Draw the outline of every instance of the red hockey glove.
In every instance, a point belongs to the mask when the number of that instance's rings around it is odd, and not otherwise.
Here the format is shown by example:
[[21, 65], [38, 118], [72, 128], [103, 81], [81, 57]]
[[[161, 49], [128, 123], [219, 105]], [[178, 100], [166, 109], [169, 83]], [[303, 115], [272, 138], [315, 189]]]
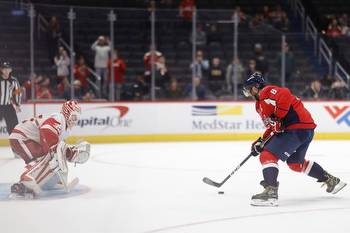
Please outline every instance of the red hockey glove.
[[272, 131], [274, 133], [279, 133], [283, 132], [283, 129], [281, 121], [280, 121], [276, 119], [271, 118], [267, 118], [265, 122], [266, 127]]

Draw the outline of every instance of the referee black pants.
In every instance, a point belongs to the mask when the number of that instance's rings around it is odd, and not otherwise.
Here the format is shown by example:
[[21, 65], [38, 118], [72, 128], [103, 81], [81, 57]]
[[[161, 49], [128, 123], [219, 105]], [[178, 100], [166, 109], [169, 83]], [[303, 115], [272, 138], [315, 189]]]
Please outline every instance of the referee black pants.
[[10, 135], [12, 131], [18, 123], [18, 120], [16, 112], [14, 107], [12, 106], [14, 105], [0, 105], [0, 121], [3, 119], [5, 119], [7, 130], [8, 134]]

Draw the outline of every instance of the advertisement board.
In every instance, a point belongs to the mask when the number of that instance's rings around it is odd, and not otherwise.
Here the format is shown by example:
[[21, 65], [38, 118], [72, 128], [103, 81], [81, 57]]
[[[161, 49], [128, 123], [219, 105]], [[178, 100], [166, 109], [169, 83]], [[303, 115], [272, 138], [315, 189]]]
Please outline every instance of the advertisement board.
[[[243, 140], [256, 138], [264, 131], [264, 127], [258, 115], [255, 111], [255, 104], [251, 102], [159, 102], [133, 103], [81, 103], [82, 114], [77, 126], [71, 132], [71, 140], [86, 139], [92, 142], [114, 142], [147, 141], [198, 140]], [[305, 105], [312, 115], [317, 124], [316, 133], [316, 138], [323, 139], [350, 139], [350, 102], [306, 102]], [[20, 120], [42, 114], [49, 115], [60, 111], [61, 104], [57, 103], [50, 104], [39, 103], [35, 104], [26, 104], [22, 106], [22, 112], [18, 115]], [[1, 144], [6, 144], [7, 133], [4, 121], [0, 121], [0, 136]]]

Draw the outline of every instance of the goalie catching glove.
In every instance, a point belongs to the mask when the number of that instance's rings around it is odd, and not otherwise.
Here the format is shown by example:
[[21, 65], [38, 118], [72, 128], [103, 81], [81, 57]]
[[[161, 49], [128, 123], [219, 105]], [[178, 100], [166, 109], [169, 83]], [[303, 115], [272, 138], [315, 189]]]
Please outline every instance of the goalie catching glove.
[[72, 156], [69, 158], [68, 159], [69, 162], [81, 164], [86, 163], [90, 156], [90, 147], [91, 147], [90, 143], [89, 143], [85, 141], [81, 141], [76, 145], [71, 148], [73, 153], [72, 152]]

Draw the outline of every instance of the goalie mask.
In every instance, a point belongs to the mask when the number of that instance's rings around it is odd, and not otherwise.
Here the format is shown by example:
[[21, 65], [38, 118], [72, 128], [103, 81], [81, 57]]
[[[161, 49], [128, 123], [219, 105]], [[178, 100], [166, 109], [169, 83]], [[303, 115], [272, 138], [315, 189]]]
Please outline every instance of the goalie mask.
[[62, 107], [61, 112], [65, 118], [67, 126], [70, 129], [74, 127], [78, 122], [79, 118], [81, 114], [81, 109], [77, 101], [72, 100], [68, 100], [70, 101], [65, 102]]

